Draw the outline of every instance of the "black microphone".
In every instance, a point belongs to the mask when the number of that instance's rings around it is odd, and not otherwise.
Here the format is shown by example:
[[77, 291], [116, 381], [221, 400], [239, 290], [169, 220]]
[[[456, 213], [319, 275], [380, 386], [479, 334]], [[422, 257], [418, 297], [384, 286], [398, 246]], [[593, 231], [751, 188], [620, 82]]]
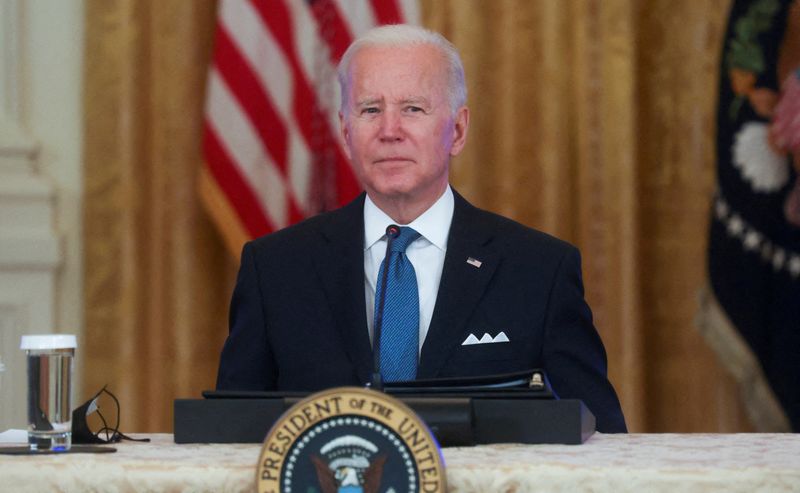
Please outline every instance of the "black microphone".
[[400, 227], [391, 223], [386, 229], [387, 244], [385, 256], [383, 262], [383, 272], [380, 289], [381, 296], [378, 300], [374, 319], [375, 321], [373, 329], [373, 347], [374, 369], [369, 387], [378, 391], [383, 391], [383, 380], [380, 363], [380, 344], [386, 295], [386, 286], [389, 269], [389, 257], [393, 241], [400, 235]]

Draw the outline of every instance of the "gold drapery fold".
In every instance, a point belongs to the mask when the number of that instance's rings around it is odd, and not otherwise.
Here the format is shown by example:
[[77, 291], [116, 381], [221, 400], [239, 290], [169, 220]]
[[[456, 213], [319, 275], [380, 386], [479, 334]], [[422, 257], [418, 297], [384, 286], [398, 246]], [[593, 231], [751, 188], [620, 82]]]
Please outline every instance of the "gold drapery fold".
[[[693, 326], [696, 293], [704, 281], [707, 213], [713, 182], [714, 108], [720, 45], [727, 9], [716, 0], [655, 0], [644, 5], [633, 0], [425, 0], [421, 2], [424, 24], [445, 34], [462, 52], [467, 74], [472, 123], [467, 147], [452, 165], [452, 184], [472, 202], [573, 242], [582, 249], [586, 294], [608, 352], [610, 373], [632, 431], [741, 431], [749, 429], [732, 385]], [[213, 32], [214, 5], [200, 2], [158, 2], [154, 0], [88, 0], [86, 61], [86, 327], [84, 387], [88, 391], [107, 383], [122, 398], [126, 430], [169, 431], [172, 398], [195, 395], [212, 385], [221, 344], [226, 332], [225, 316], [235, 265], [200, 209], [196, 191], [204, 83]]]
[[195, 396], [213, 385], [219, 351], [225, 335], [227, 300], [234, 262], [228, 255], [201, 208], [196, 189], [204, 88], [214, 17], [214, 7], [203, 2], [166, 2], [130, 0], [91, 0], [86, 3], [85, 156], [85, 305], [86, 327], [81, 359], [87, 395], [105, 385], [120, 398], [123, 431], [161, 431], [171, 429], [172, 398]]

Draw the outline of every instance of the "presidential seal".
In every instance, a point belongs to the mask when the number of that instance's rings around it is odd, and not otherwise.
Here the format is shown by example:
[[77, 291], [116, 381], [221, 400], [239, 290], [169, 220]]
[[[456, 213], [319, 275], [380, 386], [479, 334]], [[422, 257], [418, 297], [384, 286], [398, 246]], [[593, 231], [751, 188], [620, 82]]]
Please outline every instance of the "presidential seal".
[[417, 492], [429, 493], [446, 491], [443, 459], [437, 442], [422, 420], [402, 402], [383, 393], [356, 387], [342, 387], [316, 393], [292, 406], [272, 427], [263, 444], [257, 468], [257, 484], [259, 493], [394, 493]]

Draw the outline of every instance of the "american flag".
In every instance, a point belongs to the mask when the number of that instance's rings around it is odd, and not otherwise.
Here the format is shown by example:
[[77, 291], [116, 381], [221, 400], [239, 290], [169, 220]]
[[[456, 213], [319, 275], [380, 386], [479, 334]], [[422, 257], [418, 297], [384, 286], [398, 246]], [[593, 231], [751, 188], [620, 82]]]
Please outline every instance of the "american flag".
[[244, 241], [284, 227], [316, 213], [345, 204], [360, 192], [360, 187], [343, 150], [338, 123], [339, 90], [336, 80], [336, 64], [352, 40], [375, 25], [398, 23], [419, 23], [417, 0], [220, 0], [213, 58], [208, 76], [203, 141], [204, 166], [199, 181], [200, 194], [207, 209], [232, 251], [238, 254]]

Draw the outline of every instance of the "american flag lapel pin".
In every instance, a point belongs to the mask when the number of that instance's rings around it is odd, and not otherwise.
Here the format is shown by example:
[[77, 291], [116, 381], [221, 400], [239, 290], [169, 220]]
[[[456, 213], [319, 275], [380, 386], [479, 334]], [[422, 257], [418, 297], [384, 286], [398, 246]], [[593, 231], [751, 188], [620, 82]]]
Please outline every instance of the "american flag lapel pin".
[[470, 265], [476, 268], [480, 268], [482, 264], [482, 262], [472, 257], [468, 257], [467, 261], [466, 262]]

